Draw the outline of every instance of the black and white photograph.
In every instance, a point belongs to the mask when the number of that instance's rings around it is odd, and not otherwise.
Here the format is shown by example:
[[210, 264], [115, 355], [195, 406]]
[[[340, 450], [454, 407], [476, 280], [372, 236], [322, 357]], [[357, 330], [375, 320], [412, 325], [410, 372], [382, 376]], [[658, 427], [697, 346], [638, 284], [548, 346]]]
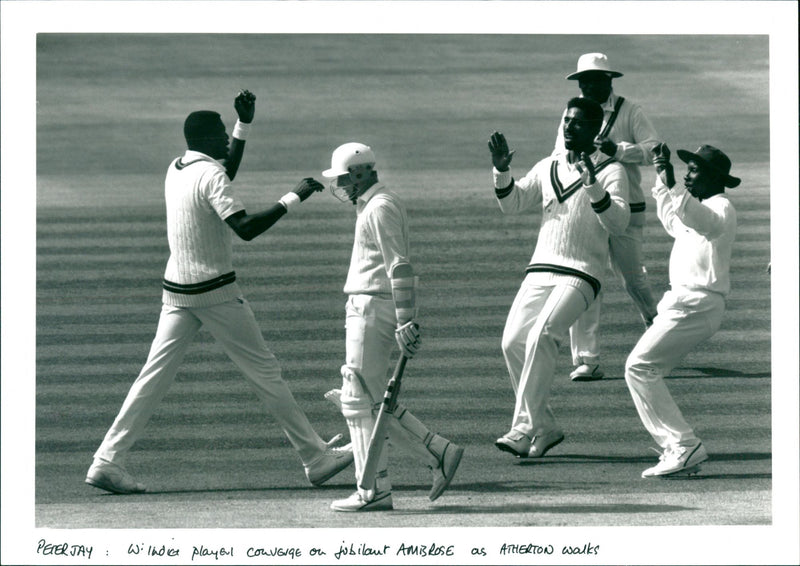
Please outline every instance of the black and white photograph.
[[800, 564], [798, 304], [798, 67], [795, 2], [337, 2], [252, 2], [2, 2], [2, 564]]

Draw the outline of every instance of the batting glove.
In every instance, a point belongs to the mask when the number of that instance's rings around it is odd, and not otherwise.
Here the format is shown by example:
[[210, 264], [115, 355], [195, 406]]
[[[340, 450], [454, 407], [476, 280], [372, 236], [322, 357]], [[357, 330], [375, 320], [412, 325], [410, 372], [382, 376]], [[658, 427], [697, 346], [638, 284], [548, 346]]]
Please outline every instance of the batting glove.
[[402, 354], [407, 358], [413, 358], [421, 344], [420, 334], [418, 325], [411, 320], [395, 329], [395, 335], [396, 341]]

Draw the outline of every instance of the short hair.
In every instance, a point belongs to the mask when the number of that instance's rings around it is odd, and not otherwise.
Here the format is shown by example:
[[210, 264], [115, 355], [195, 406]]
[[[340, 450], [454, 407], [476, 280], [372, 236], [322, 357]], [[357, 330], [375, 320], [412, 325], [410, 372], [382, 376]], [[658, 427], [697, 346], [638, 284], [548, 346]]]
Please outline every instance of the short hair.
[[206, 138], [213, 134], [221, 121], [221, 117], [218, 112], [207, 110], [201, 110], [190, 113], [187, 117], [184, 123], [184, 136], [187, 142]]
[[596, 121], [602, 123], [604, 116], [604, 112], [601, 106], [596, 102], [587, 98], [581, 97], [574, 97], [567, 102], [567, 109], [572, 108], [577, 108], [583, 111], [584, 117], [585, 120]]

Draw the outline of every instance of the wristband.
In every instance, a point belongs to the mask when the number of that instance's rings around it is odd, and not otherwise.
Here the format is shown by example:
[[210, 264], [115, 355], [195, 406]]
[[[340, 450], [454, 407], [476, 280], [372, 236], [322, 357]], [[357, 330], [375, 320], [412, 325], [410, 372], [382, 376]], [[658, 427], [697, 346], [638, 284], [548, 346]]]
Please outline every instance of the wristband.
[[250, 131], [252, 123], [245, 123], [237, 120], [233, 130], [232, 137], [236, 138], [242, 141], [245, 141]]
[[288, 213], [291, 207], [301, 202], [301, 198], [297, 194], [293, 192], [289, 192], [283, 196], [279, 199], [279, 203], [283, 205], [286, 209]]

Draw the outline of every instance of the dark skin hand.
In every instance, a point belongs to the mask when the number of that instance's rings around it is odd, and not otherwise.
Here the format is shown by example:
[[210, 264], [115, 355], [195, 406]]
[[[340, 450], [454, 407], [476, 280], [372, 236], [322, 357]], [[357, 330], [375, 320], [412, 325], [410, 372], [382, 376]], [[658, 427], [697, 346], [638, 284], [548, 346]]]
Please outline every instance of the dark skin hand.
[[[239, 120], [244, 123], [251, 123], [254, 117], [256, 96], [251, 92], [247, 90], [243, 90], [239, 92], [234, 101], [234, 107], [237, 113]], [[245, 141], [234, 137], [231, 142], [228, 156], [225, 161], [226, 172], [230, 180], [234, 179], [236, 175], [243, 156]]]
[[[225, 221], [242, 240], [250, 241], [267, 230], [286, 214], [287, 210], [282, 203], [277, 203], [268, 209], [254, 214], [247, 214], [244, 210], [227, 217]], [[305, 201], [312, 193], [324, 191], [324, 186], [312, 178], [304, 178], [292, 191], [299, 196], [301, 201]]]
[[608, 138], [606, 137], [597, 137], [594, 142], [595, 147], [597, 147], [601, 152], [612, 157], [616, 154], [617, 150], [617, 144]]
[[592, 186], [596, 181], [596, 179], [594, 167], [590, 157], [586, 152], [581, 152], [579, 161], [575, 164], [580, 172], [583, 185], [586, 186]]
[[503, 134], [499, 132], [492, 133], [488, 142], [488, 146], [490, 151], [493, 165], [499, 172], [504, 172], [509, 170], [510, 163], [513, 157], [514, 151], [509, 151], [507, 142]]
[[670, 161], [670, 157], [671, 153], [667, 145], [663, 143], [659, 143], [652, 149], [653, 159], [653, 163], [662, 182], [669, 188], [674, 187], [676, 183], [674, 173], [674, 169]]

